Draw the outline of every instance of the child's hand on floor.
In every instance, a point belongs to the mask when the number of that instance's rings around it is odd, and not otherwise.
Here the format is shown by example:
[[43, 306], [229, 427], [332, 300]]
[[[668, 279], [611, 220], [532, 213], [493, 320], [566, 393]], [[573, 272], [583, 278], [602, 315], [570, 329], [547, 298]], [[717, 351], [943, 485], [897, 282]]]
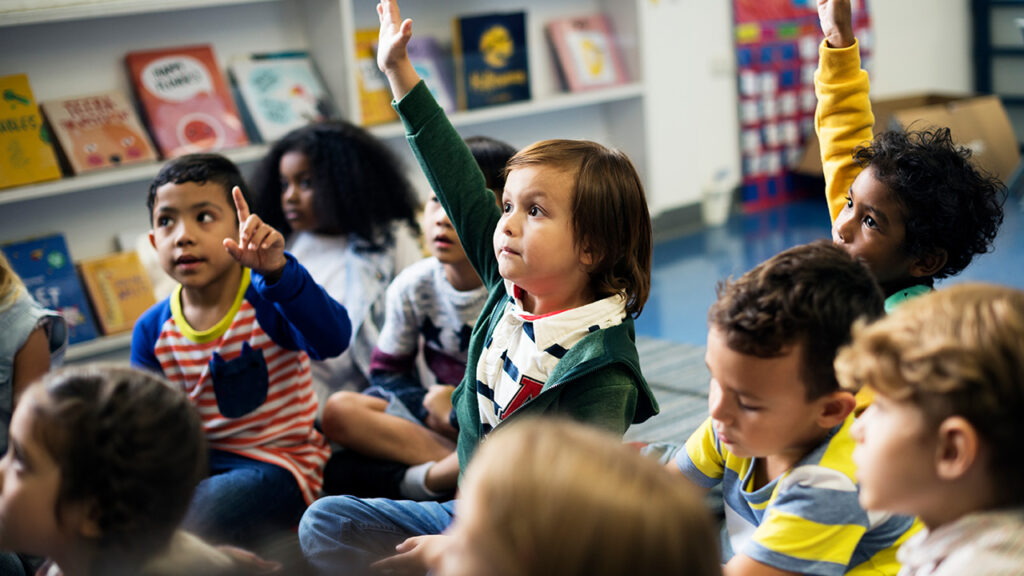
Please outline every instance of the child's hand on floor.
[[833, 48], [844, 48], [854, 45], [855, 39], [852, 24], [851, 0], [818, 0], [818, 7], [819, 19], [822, 31], [829, 46]]
[[239, 188], [235, 187], [232, 192], [239, 221], [240, 236], [238, 243], [227, 237], [223, 243], [230, 255], [242, 265], [262, 274], [270, 285], [279, 279], [287, 261], [284, 255], [285, 242], [281, 233], [263, 221], [258, 215], [250, 213], [248, 205]]
[[420, 575], [437, 566], [445, 551], [451, 543], [451, 536], [442, 535], [428, 535], [413, 537], [404, 541], [396, 547], [397, 554], [374, 563], [372, 568], [386, 574], [413, 574]]

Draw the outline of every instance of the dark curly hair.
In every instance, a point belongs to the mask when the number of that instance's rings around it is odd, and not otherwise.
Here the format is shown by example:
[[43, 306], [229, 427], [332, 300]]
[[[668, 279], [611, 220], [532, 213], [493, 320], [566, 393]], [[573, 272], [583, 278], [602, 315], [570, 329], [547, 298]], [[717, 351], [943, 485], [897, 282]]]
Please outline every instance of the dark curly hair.
[[103, 556], [140, 564], [164, 546], [184, 517], [195, 488], [206, 472], [206, 443], [199, 415], [185, 394], [157, 375], [124, 366], [96, 364], [55, 370], [29, 389], [22, 401], [34, 414], [33, 434], [54, 459], [60, 470], [61, 478], [55, 514], [60, 522], [62, 506], [71, 503], [92, 503], [101, 534], [97, 543]]
[[257, 167], [252, 180], [255, 193], [255, 211], [266, 222], [287, 236], [292, 231], [283, 212], [280, 160], [288, 152], [300, 152], [309, 159], [314, 209], [317, 216], [316, 232], [333, 236], [354, 234], [372, 245], [391, 240], [390, 224], [403, 221], [415, 232], [419, 231], [416, 215], [418, 202], [415, 191], [405, 174], [400, 160], [384, 143], [362, 128], [341, 119], [311, 124], [292, 131], [276, 142]]
[[245, 181], [238, 167], [230, 160], [222, 155], [211, 153], [198, 153], [180, 156], [165, 163], [150, 185], [147, 200], [147, 204], [151, 226], [153, 222], [153, 213], [157, 189], [167, 183], [181, 184], [191, 182], [202, 184], [209, 182], [216, 183], [223, 188], [229, 206], [233, 209], [235, 205], [232, 195], [232, 189], [237, 186], [241, 191], [247, 203], [251, 204], [251, 196]]
[[971, 150], [954, 144], [949, 128], [932, 128], [921, 130], [882, 132], [871, 143], [855, 149], [854, 160], [863, 168], [872, 167], [875, 177], [889, 189], [902, 210], [905, 222], [904, 251], [910, 257], [920, 257], [937, 248], [945, 252], [947, 258], [944, 266], [932, 276], [939, 279], [959, 274], [975, 256], [989, 251], [1003, 218], [1003, 203], [1006, 197], [1006, 188], [998, 178], [989, 175], [971, 164]]
[[858, 318], [875, 319], [884, 314], [884, 297], [881, 289], [866, 266], [826, 239], [788, 249], [763, 262], [734, 281], [730, 278], [718, 284], [716, 301], [709, 310], [708, 323], [722, 333], [729, 348], [737, 352], [762, 358], [781, 357], [793, 345], [804, 344], [801, 375], [807, 387], [807, 399], [813, 400], [840, 389], [832, 365], [838, 349], [850, 339], [852, 326]]

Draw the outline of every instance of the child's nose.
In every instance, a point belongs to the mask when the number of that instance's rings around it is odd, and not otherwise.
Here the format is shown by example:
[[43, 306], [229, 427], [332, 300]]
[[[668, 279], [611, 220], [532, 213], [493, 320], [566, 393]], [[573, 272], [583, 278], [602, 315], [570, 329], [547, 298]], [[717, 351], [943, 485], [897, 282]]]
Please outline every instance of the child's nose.
[[176, 231], [175, 241], [176, 245], [187, 245], [193, 243], [193, 234], [189, 225], [185, 222], [181, 222]]

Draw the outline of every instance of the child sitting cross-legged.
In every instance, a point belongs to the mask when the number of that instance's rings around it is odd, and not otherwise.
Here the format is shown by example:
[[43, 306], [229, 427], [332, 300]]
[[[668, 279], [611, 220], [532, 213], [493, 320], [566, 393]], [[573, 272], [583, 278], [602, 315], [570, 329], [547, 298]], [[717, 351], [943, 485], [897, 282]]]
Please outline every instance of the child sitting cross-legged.
[[351, 327], [345, 308], [332, 299], [285, 249], [282, 235], [248, 210], [244, 181], [233, 162], [215, 153], [181, 156], [165, 164], [150, 186], [148, 201], [152, 227], [149, 237], [166, 272], [180, 283], [171, 296], [143, 313], [133, 330], [131, 357], [133, 365], [159, 372], [186, 392], [199, 411], [210, 448], [209, 475], [199, 484], [183, 526], [208, 539], [251, 547], [278, 530], [293, 530], [306, 506], [319, 496], [328, 447], [313, 425], [317, 409], [310, 371], [310, 359], [332, 358], [347, 349]]
[[877, 514], [889, 513], [918, 515], [927, 529], [907, 541], [898, 554], [902, 576], [1011, 576], [1024, 572], [1024, 462], [1020, 457], [1020, 444], [1024, 434], [1024, 291], [986, 284], [965, 284], [939, 290], [908, 303], [875, 324], [855, 327], [851, 344], [839, 352], [835, 365], [841, 384], [854, 390], [865, 385], [874, 391], [874, 402], [852, 427], [861, 505]]
[[206, 448], [199, 416], [184, 393], [160, 377], [145, 371], [109, 365], [92, 365], [55, 371], [28, 387], [13, 415], [9, 449], [0, 462], [0, 548], [47, 557], [49, 562], [38, 571], [39, 576], [173, 575], [242, 574], [269, 569], [273, 566], [243, 551], [227, 548], [216, 549], [177, 528], [206, 465]]
[[734, 280], [720, 284], [717, 301], [710, 308], [706, 360], [711, 376], [709, 395], [710, 418], [693, 433], [668, 469], [707, 489], [721, 484], [731, 559], [726, 553], [725, 576], [801, 574], [840, 575], [896, 574], [895, 550], [918, 526], [912, 517], [869, 514], [858, 504], [858, 487], [852, 455], [854, 442], [850, 434], [855, 402], [853, 394], [839, 388], [832, 365], [838, 348], [849, 340], [851, 327], [858, 318], [876, 318], [883, 313], [882, 293], [866, 268], [837, 246], [821, 241], [785, 250]]
[[[453, 451], [457, 432], [450, 423], [452, 392], [464, 375], [471, 331], [487, 298], [487, 291], [472, 266], [451, 223], [436, 196], [432, 195], [425, 205], [422, 226], [431, 256], [403, 270], [388, 288], [385, 323], [372, 356], [370, 378], [373, 386], [363, 393], [344, 391], [333, 393], [324, 407], [321, 422], [324, 435], [344, 448], [334, 452], [325, 469], [325, 493], [421, 499], [441, 496], [424, 489], [413, 479]], [[509, 145], [487, 137], [478, 136], [465, 139], [484, 175], [488, 189], [500, 196], [505, 184], [504, 166], [516, 150]], [[430, 375], [420, 375], [417, 364], [417, 355], [421, 350]], [[427, 384], [431, 375], [436, 383]]]
[[[377, 6], [380, 24], [377, 62], [388, 78], [413, 151], [460, 238], [468, 258], [488, 290], [488, 297], [470, 338], [466, 373], [452, 397], [458, 431], [457, 451], [424, 472], [423, 485], [434, 493], [454, 489], [461, 468], [469, 465], [478, 446], [491, 431], [528, 414], [556, 413], [621, 434], [634, 422], [642, 422], [657, 412], [657, 405], [640, 371], [632, 318], [641, 311], [649, 293], [652, 231], [642, 183], [627, 156], [593, 142], [564, 140], [541, 141], [523, 148], [511, 159], [499, 209], [471, 153], [418, 76], [405, 51], [412, 32], [412, 21], [401, 19], [395, 2], [386, 0]], [[425, 559], [451, 541], [441, 534], [452, 521], [456, 502], [419, 502], [337, 496], [320, 499], [304, 514], [299, 530], [300, 543], [311, 564], [322, 573], [363, 573], [373, 561], [392, 555], [401, 543], [401, 554], [384, 559], [378, 568], [393, 570], [425, 570]]]

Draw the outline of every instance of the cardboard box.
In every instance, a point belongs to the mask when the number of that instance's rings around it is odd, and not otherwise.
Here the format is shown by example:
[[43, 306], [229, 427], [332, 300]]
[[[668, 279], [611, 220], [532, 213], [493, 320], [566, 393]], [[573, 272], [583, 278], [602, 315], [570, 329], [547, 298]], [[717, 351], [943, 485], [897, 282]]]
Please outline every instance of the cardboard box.
[[[1008, 184], [1020, 160], [1020, 147], [1005, 109], [997, 96], [971, 96], [929, 93], [904, 97], [872, 101], [872, 108], [875, 115], [875, 134], [885, 130], [903, 128], [920, 129], [932, 126], [949, 127], [955, 142], [972, 150], [974, 159], [979, 166], [998, 177]], [[815, 135], [811, 134], [807, 139], [802, 158], [793, 170], [798, 173], [821, 176], [822, 172], [819, 144]]]

